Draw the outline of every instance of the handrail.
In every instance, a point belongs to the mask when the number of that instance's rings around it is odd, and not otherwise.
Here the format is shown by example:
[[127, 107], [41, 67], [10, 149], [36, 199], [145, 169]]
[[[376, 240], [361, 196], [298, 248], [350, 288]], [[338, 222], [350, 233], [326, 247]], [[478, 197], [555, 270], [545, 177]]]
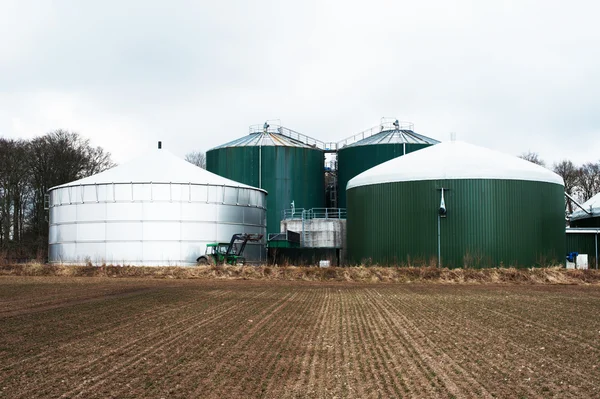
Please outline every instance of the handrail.
[[382, 122], [378, 125], [359, 133], [337, 142], [337, 148], [340, 149], [345, 146], [349, 145], [364, 139], [380, 133], [384, 131], [414, 130], [414, 124], [410, 122], [405, 121], [401, 121], [391, 120], [385, 120], [389, 118], [382, 118]]
[[297, 219], [302, 219], [306, 220], [315, 219], [346, 219], [347, 213], [345, 208], [313, 208], [309, 209], [299, 208], [292, 209], [287, 209], [282, 211], [282, 220]]
[[324, 142], [285, 127], [279, 124], [271, 124], [267, 123], [262, 125], [258, 124], [249, 126], [249, 134], [256, 134], [266, 133], [270, 134], [279, 134], [293, 139], [328, 152], [335, 152], [343, 147], [380, 133], [384, 131], [389, 131], [414, 130], [414, 124], [406, 121], [400, 121], [394, 118], [390, 118], [382, 117], [379, 125], [376, 126], [337, 142]]
[[279, 134], [293, 139], [314, 147], [327, 151], [335, 151], [337, 148], [337, 143], [331, 142], [324, 142], [298, 132], [277, 124], [269, 124], [265, 127], [264, 125], [251, 125], [249, 128], [249, 134], [256, 134], [264, 133], [275, 134]]

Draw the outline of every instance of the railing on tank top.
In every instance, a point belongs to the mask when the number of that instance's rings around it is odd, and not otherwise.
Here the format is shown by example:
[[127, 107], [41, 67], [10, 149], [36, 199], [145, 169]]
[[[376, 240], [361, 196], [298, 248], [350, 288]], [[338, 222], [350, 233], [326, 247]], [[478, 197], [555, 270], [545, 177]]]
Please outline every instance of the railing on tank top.
[[378, 125], [340, 141], [336, 143], [338, 150], [346, 146], [367, 138], [380, 133], [384, 131], [405, 130], [414, 130], [414, 124], [410, 122], [400, 121], [396, 124], [396, 122], [392, 120], [384, 120], [387, 118], [383, 118], [382, 122]]
[[279, 134], [301, 142], [307, 145], [326, 151], [335, 151], [337, 148], [337, 143], [333, 142], [324, 142], [298, 132], [292, 130], [280, 125], [270, 123], [266, 129], [264, 125], [253, 125], [249, 127], [249, 134], [256, 134], [264, 133], [275, 134]]
[[302, 219], [306, 220], [315, 219], [346, 219], [347, 214], [345, 208], [313, 208], [309, 209], [299, 208], [292, 209], [287, 209], [282, 211], [282, 220], [297, 219]]

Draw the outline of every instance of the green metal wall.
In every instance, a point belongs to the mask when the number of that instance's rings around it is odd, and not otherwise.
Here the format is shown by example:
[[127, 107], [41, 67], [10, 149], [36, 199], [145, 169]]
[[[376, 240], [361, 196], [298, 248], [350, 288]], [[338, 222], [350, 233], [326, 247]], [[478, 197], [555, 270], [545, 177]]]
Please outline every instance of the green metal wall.
[[227, 178], [259, 188], [259, 156], [262, 161], [261, 175], [261, 188], [267, 191], [267, 233], [276, 233], [280, 231], [280, 223], [282, 210], [291, 208], [290, 202], [294, 201], [296, 208], [312, 208], [325, 206], [324, 180], [324, 155], [322, 151], [298, 147], [276, 146], [250, 146], [246, 147], [227, 147], [208, 151], [206, 155], [207, 159], [207, 170]]
[[[372, 145], [352, 146], [344, 148], [338, 151], [338, 200], [338, 208], [346, 208], [346, 187], [349, 180], [361, 173], [377, 165], [397, 157], [404, 155], [404, 144], [370, 144]], [[431, 144], [406, 144], [406, 154], [428, 147]]]
[[571, 224], [572, 227], [581, 228], [599, 228], [600, 226], [600, 217], [587, 217], [589, 218], [585, 218], [572, 221]]
[[268, 248], [300, 248], [300, 243], [296, 242], [292, 242], [283, 240], [274, 240], [268, 242]]
[[529, 267], [563, 262], [565, 251], [565, 239], [563, 187], [557, 184], [514, 180], [464, 179], [460, 180], [440, 180], [388, 183], [357, 187], [348, 190], [347, 229], [348, 258], [351, 264], [370, 263], [386, 265], [399, 264], [423, 265], [428, 264], [437, 265], [437, 226], [441, 187], [450, 189], [445, 195], [447, 218], [441, 218], [441, 247], [442, 267], [479, 267], [502, 266]]
[[[588, 260], [589, 268], [595, 268], [596, 264], [596, 234], [584, 233], [566, 233], [566, 253], [572, 252], [576, 252], [584, 254], [588, 254]], [[600, 252], [600, 236], [598, 239], [599, 250]]]

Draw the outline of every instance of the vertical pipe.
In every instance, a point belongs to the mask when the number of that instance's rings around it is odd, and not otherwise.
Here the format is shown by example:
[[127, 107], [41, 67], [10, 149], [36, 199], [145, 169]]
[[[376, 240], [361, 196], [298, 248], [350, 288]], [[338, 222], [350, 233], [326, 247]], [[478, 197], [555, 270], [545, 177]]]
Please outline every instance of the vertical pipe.
[[440, 225], [441, 217], [438, 213], [438, 226], [437, 224], [438, 232], [437, 238], [438, 252], [438, 268], [441, 268], [441, 232]]
[[305, 247], [305, 211], [303, 208], [302, 213], [302, 235], [301, 246], [304, 247]]
[[260, 137], [259, 146], [259, 188], [263, 189], [262, 188], [262, 140], [263, 136], [261, 133]]
[[598, 270], [598, 230], [596, 230], [596, 270]]

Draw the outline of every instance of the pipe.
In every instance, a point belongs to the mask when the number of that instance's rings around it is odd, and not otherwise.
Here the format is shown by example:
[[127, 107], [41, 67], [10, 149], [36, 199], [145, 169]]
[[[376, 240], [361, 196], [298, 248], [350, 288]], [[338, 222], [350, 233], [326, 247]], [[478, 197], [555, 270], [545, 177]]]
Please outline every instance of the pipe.
[[440, 225], [441, 215], [438, 214], [438, 243], [437, 241], [438, 247], [438, 268], [441, 268], [441, 232]]
[[301, 246], [303, 247], [307, 246], [305, 244], [305, 214], [306, 210], [304, 208], [302, 211], [302, 233]]
[[568, 194], [565, 191], [565, 196], [573, 202], [582, 210], [587, 214], [591, 216], [593, 215], [592, 212], [591, 212], [587, 210], [572, 197]]
[[446, 208], [444, 198], [444, 191], [450, 189], [446, 189], [442, 187], [442, 188], [439, 189], [441, 194], [440, 206], [438, 209], [438, 263], [438, 267], [441, 268], [441, 263], [442, 265], [441, 258], [441, 219], [442, 217], [446, 217]]
[[263, 189], [262, 188], [262, 137], [263, 137], [261, 133], [261, 135], [259, 145], [259, 188]]
[[598, 270], [598, 230], [596, 230], [596, 270]]

